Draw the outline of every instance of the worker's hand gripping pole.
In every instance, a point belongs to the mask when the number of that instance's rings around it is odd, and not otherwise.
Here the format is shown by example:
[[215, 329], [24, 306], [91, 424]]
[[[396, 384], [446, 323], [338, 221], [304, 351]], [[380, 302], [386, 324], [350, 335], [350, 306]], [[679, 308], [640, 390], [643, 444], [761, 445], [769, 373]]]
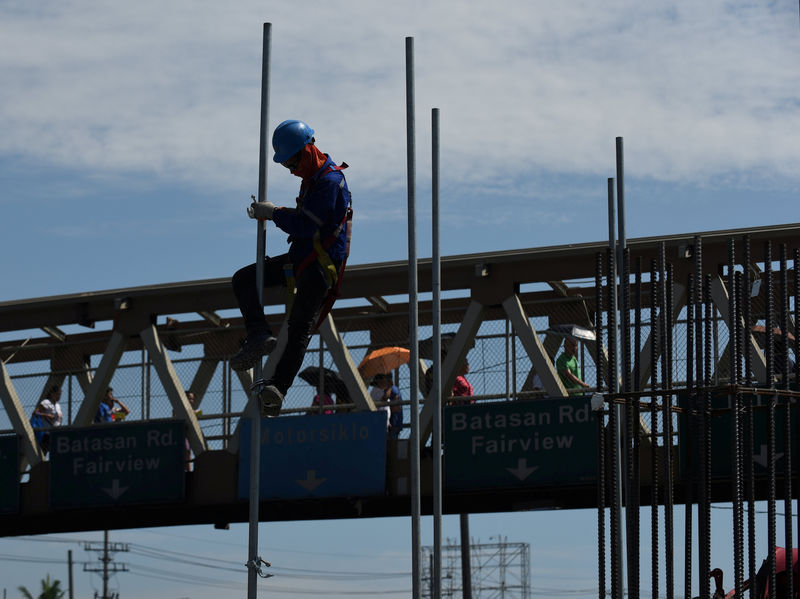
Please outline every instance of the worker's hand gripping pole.
[[[259, 563], [263, 561], [258, 555], [258, 530], [260, 491], [259, 484], [260, 471], [261, 421], [258, 400], [261, 385], [255, 385], [251, 391], [251, 444], [250, 467], [249, 524], [248, 591], [247, 599], [257, 599], [257, 584], [260, 572]], [[271, 23], [264, 23], [263, 32], [261, 106], [258, 202], [267, 202], [267, 164], [269, 113], [269, 74], [271, 39]], [[266, 220], [257, 220], [256, 284], [259, 303], [263, 306], [265, 246], [266, 240]], [[263, 363], [260, 357], [256, 363], [253, 375], [254, 380], [263, 382], [262, 371]]]

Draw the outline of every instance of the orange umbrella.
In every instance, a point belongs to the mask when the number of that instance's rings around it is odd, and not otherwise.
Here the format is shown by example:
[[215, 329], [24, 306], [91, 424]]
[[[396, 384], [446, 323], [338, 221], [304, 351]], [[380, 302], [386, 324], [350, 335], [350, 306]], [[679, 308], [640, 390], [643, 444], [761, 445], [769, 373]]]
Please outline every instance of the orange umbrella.
[[362, 360], [358, 367], [359, 372], [365, 380], [379, 373], [388, 373], [399, 367], [400, 365], [408, 363], [410, 358], [410, 350], [405, 348], [392, 346], [393, 347], [386, 347], [372, 351]]

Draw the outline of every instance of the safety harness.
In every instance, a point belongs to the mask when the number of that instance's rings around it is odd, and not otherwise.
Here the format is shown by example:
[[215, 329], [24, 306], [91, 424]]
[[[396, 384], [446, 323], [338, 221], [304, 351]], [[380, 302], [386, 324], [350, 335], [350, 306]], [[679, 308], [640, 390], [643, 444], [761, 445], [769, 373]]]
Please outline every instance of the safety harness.
[[[298, 200], [298, 209], [319, 226], [312, 239], [313, 249], [298, 266], [296, 272], [292, 263], [288, 262], [284, 266], [284, 273], [287, 287], [286, 314], [290, 314], [293, 304], [296, 288], [296, 280], [307, 267], [315, 261], [319, 262], [328, 281], [328, 291], [320, 309], [319, 316], [313, 330], [318, 328], [327, 315], [340, 294], [339, 292], [349, 254], [352, 229], [352, 195], [348, 193], [347, 206], [341, 222], [325, 239], [321, 239], [320, 230], [325, 223], [309, 210], [303, 208], [302, 204], [303, 200], [313, 187], [313, 182]], [[327, 251], [336, 241], [344, 228], [346, 232], [346, 243], [344, 257], [338, 270]], [[320, 177], [332, 171], [341, 171], [349, 167], [345, 162], [339, 166], [331, 165]], [[344, 189], [345, 183], [344, 172], [339, 187], [340, 191]]]

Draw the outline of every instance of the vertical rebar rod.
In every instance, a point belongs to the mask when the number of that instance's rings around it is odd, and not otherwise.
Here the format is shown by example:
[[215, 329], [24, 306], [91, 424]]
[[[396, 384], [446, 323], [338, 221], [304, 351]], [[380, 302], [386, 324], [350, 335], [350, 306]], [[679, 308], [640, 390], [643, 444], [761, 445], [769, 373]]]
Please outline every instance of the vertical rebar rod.
[[704, 276], [703, 287], [704, 317], [704, 350], [703, 354], [704, 382], [705, 390], [703, 394], [703, 442], [700, 456], [703, 463], [704, 478], [702, 482], [703, 492], [703, 500], [701, 505], [703, 528], [702, 546], [699, 551], [701, 559], [701, 568], [699, 573], [701, 594], [701, 599], [709, 599], [710, 558], [711, 554], [711, 440], [712, 394], [710, 390], [712, 375], [712, 343], [714, 312], [715, 308], [712, 299], [711, 288], [712, 276], [708, 274]]
[[654, 258], [651, 263], [650, 286], [651, 358], [651, 378], [650, 415], [651, 489], [651, 588], [653, 597], [658, 597], [659, 585], [659, 495], [658, 426], [657, 395], [657, 386], [659, 366], [658, 360], [659, 350], [661, 343], [658, 319], [659, 293], [657, 262]]
[[[251, 429], [249, 514], [248, 599], [256, 599], [258, 592], [257, 583], [260, 570], [258, 552], [258, 533], [260, 490], [261, 422], [259, 410], [255, 409], [250, 423]], [[271, 23], [263, 23], [260, 130], [259, 143], [259, 165], [258, 202], [267, 202], [267, 165], [269, 117], [269, 87], [271, 36]], [[257, 220], [256, 283], [259, 304], [263, 307], [264, 267], [266, 248], [266, 220]], [[258, 359], [254, 369], [254, 381], [262, 380], [262, 360]], [[258, 389], [253, 389], [251, 400], [252, 404], [258, 404]]]
[[[783, 397], [784, 433], [784, 532], [785, 536], [784, 545], [786, 558], [790, 564], [793, 553], [792, 463], [792, 449], [791, 404], [790, 397]], [[780, 335], [782, 389], [789, 390], [789, 343], [788, 339], [789, 329], [789, 293], [787, 263], [788, 257], [788, 250], [786, 244], [780, 244], [780, 309], [779, 313], [781, 337]], [[787, 599], [792, 597], [790, 590], [793, 589], [793, 567], [785, 567]]]
[[672, 414], [671, 375], [671, 328], [672, 274], [666, 263], [666, 249], [663, 241], [659, 248], [660, 292], [660, 323], [662, 343], [661, 351], [662, 369], [662, 422], [664, 457], [664, 526], [665, 576], [667, 599], [674, 599], [674, 543], [673, 536], [674, 528], [673, 505]]
[[411, 470], [412, 558], [412, 595], [414, 599], [421, 598], [421, 498], [420, 475], [420, 449], [418, 378], [418, 286], [417, 263], [416, 218], [416, 184], [415, 135], [414, 45], [413, 37], [405, 37], [406, 76], [407, 159], [408, 213], [408, 279], [409, 301], [410, 368], [410, 397], [411, 427], [410, 444]]
[[[629, 589], [629, 597], [639, 597], [641, 590], [640, 556], [639, 551], [641, 542], [640, 535], [640, 515], [641, 499], [640, 476], [640, 399], [638, 395], [633, 403], [633, 417], [634, 429], [632, 437], [629, 441], [632, 445], [632, 483], [629, 489], [630, 496], [626, 508], [633, 511], [633, 516], [628, 524], [633, 528], [631, 535], [635, 549], [632, 562], [627, 565], [633, 570], [632, 585]], [[633, 357], [634, 362], [633, 371], [633, 391], [641, 391], [640, 377], [641, 373], [640, 353], [642, 349], [642, 262], [641, 257], [637, 257], [636, 265], [634, 334]]]
[[635, 504], [634, 477], [634, 449], [632, 441], [636, 432], [634, 425], [634, 405], [638, 404], [638, 398], [628, 393], [632, 390], [631, 381], [632, 372], [630, 366], [631, 334], [630, 311], [630, 252], [627, 247], [622, 250], [622, 263], [620, 283], [620, 292], [622, 311], [622, 325], [621, 329], [622, 359], [621, 372], [623, 380], [623, 390], [626, 394], [624, 415], [625, 417], [624, 454], [625, 474], [625, 506], [628, 585], [628, 597], [637, 598], [639, 594], [636, 567], [636, 563], [639, 550], [634, 521], [637, 515], [638, 508]]
[[[624, 599], [624, 573], [622, 523], [622, 491], [624, 476], [622, 444], [622, 427], [621, 406], [615, 401], [610, 404], [611, 415], [609, 425], [613, 441], [611, 454], [612, 464], [611, 532], [612, 538], [611, 548], [612, 592], [612, 599]], [[617, 326], [618, 318], [616, 248], [614, 186], [614, 179], [609, 177], [608, 182], [609, 249], [608, 285], [610, 298], [609, 305], [609, 353], [613, 355], [613, 360], [609, 359], [610, 387], [613, 397], [619, 392]]]
[[704, 458], [705, 444], [705, 409], [704, 396], [701, 397], [701, 389], [705, 384], [704, 371], [704, 320], [703, 316], [704, 296], [703, 281], [702, 240], [701, 236], [695, 236], [693, 243], [695, 299], [694, 310], [695, 340], [695, 352], [694, 359], [696, 392], [694, 395], [696, 412], [695, 421], [695, 450], [700, 459], [697, 460], [696, 493], [698, 499], [697, 508], [698, 543], [698, 587], [703, 598], [703, 588], [708, 589], [708, 580], [701, 577], [709, 571], [704, 569], [705, 561], [704, 554], [706, 537], [708, 533], [705, 528], [706, 523], [703, 512], [703, 507], [707, 498], [704, 482], [706, 478], [706, 463]]
[[[776, 451], [775, 428], [775, 417], [777, 398], [775, 394], [770, 394], [768, 402], [767, 427], [768, 492], [768, 568], [770, 599], [775, 599], [776, 595], [776, 519], [776, 478], [775, 455]], [[774, 374], [775, 359], [773, 351], [774, 337], [774, 284], [772, 268], [772, 254], [771, 241], [766, 241], [764, 249], [764, 273], [766, 288], [765, 317], [765, 348], [767, 379], [766, 383], [771, 390], [775, 387]]]
[[[743, 566], [742, 537], [742, 507], [741, 494], [742, 490], [740, 426], [741, 396], [737, 391], [729, 394], [729, 403], [731, 407], [731, 463], [733, 470], [732, 483], [733, 525], [734, 573], [734, 583], [737, 594], [741, 597], [744, 571]], [[729, 297], [728, 308], [729, 336], [729, 382], [731, 386], [739, 385], [738, 375], [741, 358], [740, 354], [739, 333], [740, 329], [737, 286], [735, 265], [735, 243], [732, 237], [728, 242], [728, 293]]]
[[[755, 498], [755, 473], [753, 456], [754, 452], [754, 394], [748, 391], [744, 408], [746, 416], [745, 425], [744, 454], [749, 458], [745, 460], [746, 466], [745, 474], [748, 511], [747, 527], [748, 547], [748, 577], [753, 581], [757, 575], [756, 546]], [[745, 384], [748, 388], [753, 386], [752, 353], [750, 339], [750, 334], [752, 325], [751, 304], [751, 247], [749, 235], [743, 235], [743, 274], [742, 311], [744, 323], [744, 370]], [[751, 599], [755, 599], [756, 594], [755, 585], [751, 584], [749, 589]]]
[[[686, 316], [687, 320], [686, 329], [687, 336], [686, 345], [686, 395], [687, 409], [683, 415], [684, 429], [687, 434], [685, 439], [687, 455], [695, 456], [696, 447], [695, 439], [696, 431], [696, 397], [694, 389], [694, 306], [696, 301], [694, 275], [690, 272], [687, 277], [687, 309]], [[684, 597], [692, 597], [692, 591], [693, 512], [693, 487], [696, 481], [696, 459], [691, 459], [688, 465], [688, 470], [684, 487], [684, 556], [685, 562], [684, 585]]]
[[[605, 517], [606, 503], [605, 499], [606, 471], [606, 437], [604, 427], [604, 410], [597, 410], [595, 413], [597, 425], [598, 439], [597, 468], [597, 529], [598, 551], [598, 599], [606, 599], [606, 534]], [[597, 393], [602, 393], [604, 385], [601, 359], [603, 343], [603, 292], [602, 275], [603, 255], [599, 251], [595, 257], [595, 330], [597, 343], [595, 345], [595, 362], [598, 366], [596, 372], [596, 383]]]
[[[619, 278], [620, 314], [620, 372], [623, 378], [622, 387], [623, 392], [628, 393], [631, 389], [630, 378], [631, 374], [630, 353], [630, 323], [629, 270], [626, 277], [623, 271]], [[626, 270], [625, 257], [627, 249], [625, 188], [624, 173], [624, 151], [623, 138], [619, 135], [615, 140], [617, 216], [618, 236], [617, 262], [622, 265], [622, 271]], [[630, 473], [630, 466], [625, 464], [630, 458], [629, 450], [632, 438], [628, 433], [628, 427], [621, 419], [623, 406], [619, 405], [617, 440], [620, 452], [619, 456], [621, 475], [626, 470]], [[625, 498], [625, 512], [627, 556], [628, 564], [632, 559], [633, 553], [639, 549], [630, 546], [631, 537], [628, 528], [632, 525], [631, 520], [635, 511], [629, 504], [631, 496], [631, 477], [625, 476], [620, 492]], [[630, 422], [633, 400], [626, 397], [624, 405], [625, 422]], [[628, 591], [629, 595], [633, 575], [628, 571]], [[624, 576], [624, 564], [620, 556], [622, 567], [621, 575]], [[624, 447], [626, 451], [620, 451]]]
[[[793, 271], [794, 287], [793, 291], [794, 303], [794, 316], [795, 330], [793, 352], [794, 350], [795, 364], [794, 374], [796, 385], [800, 380], [800, 331], [797, 330], [800, 325], [800, 248], [795, 248], [793, 256]], [[795, 443], [795, 464], [800, 464], [800, 431], [797, 431], [798, 440]], [[800, 517], [797, 517], [797, 534], [798, 544], [800, 547]], [[796, 504], [796, 512], [800, 515], [800, 496]], [[797, 421], [800, 422], [800, 417]]]
[[432, 440], [433, 458], [433, 495], [434, 581], [433, 586], [435, 599], [441, 598], [442, 570], [442, 450], [441, 361], [441, 262], [439, 238], [439, 108], [432, 108], [432, 270], [432, 306], [434, 379], [433, 384], [433, 436]]

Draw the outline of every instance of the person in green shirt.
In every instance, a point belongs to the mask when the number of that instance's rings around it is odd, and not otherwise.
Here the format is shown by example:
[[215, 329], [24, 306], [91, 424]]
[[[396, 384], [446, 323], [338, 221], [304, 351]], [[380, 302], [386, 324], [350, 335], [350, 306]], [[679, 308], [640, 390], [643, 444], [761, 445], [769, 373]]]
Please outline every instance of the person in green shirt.
[[567, 337], [564, 342], [564, 352], [557, 358], [556, 365], [557, 370], [562, 382], [567, 390], [583, 388], [588, 388], [591, 386], [580, 379], [579, 374], [579, 365], [577, 357], [578, 341], [572, 337]]

